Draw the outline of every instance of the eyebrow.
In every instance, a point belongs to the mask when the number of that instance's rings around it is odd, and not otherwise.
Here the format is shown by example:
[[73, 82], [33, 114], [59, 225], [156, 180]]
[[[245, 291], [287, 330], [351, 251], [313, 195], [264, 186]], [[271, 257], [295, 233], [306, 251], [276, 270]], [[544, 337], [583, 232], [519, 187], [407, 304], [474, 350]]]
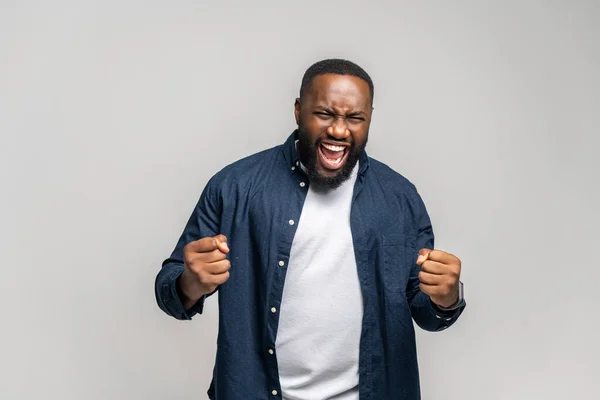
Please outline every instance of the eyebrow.
[[[326, 113], [334, 115], [336, 115], [338, 114], [334, 111], [323, 106], [318, 106], [314, 108], [316, 109], [314, 110], [321, 111], [326, 112]], [[346, 115], [347, 116], [349, 117], [362, 115], [366, 115], [367, 114], [363, 111], [354, 111], [356, 112], [351, 112]]]

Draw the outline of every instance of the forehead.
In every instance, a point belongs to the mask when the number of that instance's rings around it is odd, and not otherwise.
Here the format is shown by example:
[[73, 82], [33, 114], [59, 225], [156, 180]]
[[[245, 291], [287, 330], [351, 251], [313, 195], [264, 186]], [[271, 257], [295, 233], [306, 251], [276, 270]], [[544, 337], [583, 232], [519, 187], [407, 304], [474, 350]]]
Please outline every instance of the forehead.
[[370, 92], [369, 85], [363, 79], [349, 75], [325, 74], [314, 77], [306, 92], [308, 102], [332, 106], [360, 108], [367, 108], [370, 102]]

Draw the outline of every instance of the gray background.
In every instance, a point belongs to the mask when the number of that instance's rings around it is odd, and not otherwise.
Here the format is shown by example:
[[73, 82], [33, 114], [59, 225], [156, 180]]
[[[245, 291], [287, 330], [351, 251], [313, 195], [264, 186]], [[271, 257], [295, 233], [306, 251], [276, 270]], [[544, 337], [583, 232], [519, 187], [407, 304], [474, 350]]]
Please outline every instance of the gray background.
[[437, 334], [417, 332], [423, 399], [548, 399], [595, 398], [600, 371], [598, 279], [599, 165], [595, 158], [600, 124], [600, 1], [276, 2], [132, 1], [0, 1], [1, 262], [0, 399], [204, 399], [214, 360], [217, 322], [216, 300], [208, 301], [206, 314], [187, 323], [168, 318], [156, 307], [152, 285], [161, 261], [169, 255], [207, 179], [225, 165], [251, 153], [282, 143], [294, 127], [293, 106], [303, 72], [314, 60], [343, 56], [360, 64], [371, 74], [376, 86], [375, 108], [368, 151], [415, 182], [428, 206], [437, 236], [437, 247], [460, 256], [469, 307], [453, 329]]

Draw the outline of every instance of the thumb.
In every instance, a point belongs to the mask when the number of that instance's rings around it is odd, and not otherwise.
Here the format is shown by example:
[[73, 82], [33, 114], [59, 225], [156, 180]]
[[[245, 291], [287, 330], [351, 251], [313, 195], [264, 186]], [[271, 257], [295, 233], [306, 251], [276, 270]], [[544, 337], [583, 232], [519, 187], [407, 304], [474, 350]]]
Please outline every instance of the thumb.
[[417, 259], [417, 264], [420, 265], [427, 260], [428, 257], [432, 250], [430, 249], [424, 248], [419, 251], [419, 255]]
[[228, 253], [230, 251], [228, 247], [227, 241], [227, 237], [222, 234], [220, 234], [214, 237], [217, 247], [220, 251], [224, 253]]

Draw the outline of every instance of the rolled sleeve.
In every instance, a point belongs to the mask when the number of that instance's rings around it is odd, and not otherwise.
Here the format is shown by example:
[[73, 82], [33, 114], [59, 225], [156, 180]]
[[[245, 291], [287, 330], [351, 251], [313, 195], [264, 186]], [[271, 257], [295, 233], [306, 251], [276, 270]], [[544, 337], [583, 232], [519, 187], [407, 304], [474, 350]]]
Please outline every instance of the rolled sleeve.
[[191, 320], [194, 315], [202, 313], [205, 299], [205, 295], [190, 309], [186, 311], [183, 304], [183, 298], [178, 289], [177, 281], [179, 277], [183, 272], [184, 268], [183, 265], [171, 264], [165, 266], [161, 271], [157, 277], [155, 288], [157, 302], [160, 308], [167, 314], [179, 320]]
[[179, 290], [178, 280], [185, 268], [183, 251], [185, 246], [189, 243], [205, 237], [211, 237], [216, 236], [219, 230], [221, 206], [220, 192], [217, 180], [214, 176], [206, 185], [195, 208], [192, 213], [170, 257], [164, 261], [155, 281], [155, 295], [158, 306], [168, 315], [180, 320], [189, 320], [196, 314], [202, 314], [205, 299], [209, 296], [203, 296], [190, 310], [185, 310], [183, 302], [184, 296]]
[[424, 248], [430, 249], [434, 249], [435, 243], [434, 235], [432, 225], [424, 203], [420, 196], [415, 189], [413, 193], [412, 203], [416, 212], [416, 226], [418, 230], [415, 253], [407, 289], [407, 297], [413, 318], [417, 325], [423, 329], [429, 331], [440, 331], [448, 328], [456, 321], [463, 311], [466, 305], [464, 298], [458, 308], [451, 310], [443, 310], [435, 305], [427, 294], [420, 290], [418, 274], [421, 268], [416, 262], [418, 255], [418, 251]]

